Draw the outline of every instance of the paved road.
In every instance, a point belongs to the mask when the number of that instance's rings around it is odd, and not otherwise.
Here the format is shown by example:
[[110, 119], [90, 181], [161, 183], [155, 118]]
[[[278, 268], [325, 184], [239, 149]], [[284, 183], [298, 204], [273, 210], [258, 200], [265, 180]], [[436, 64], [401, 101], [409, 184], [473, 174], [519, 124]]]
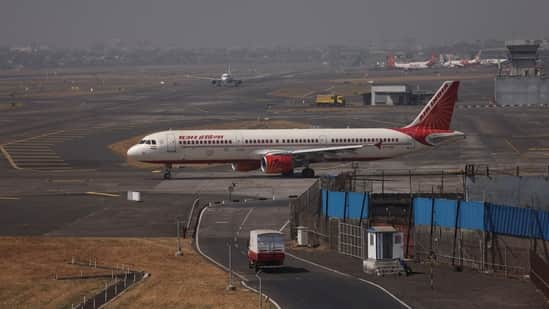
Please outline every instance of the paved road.
[[[266, 270], [260, 274], [264, 291], [284, 308], [405, 308], [399, 302], [378, 288], [370, 285], [355, 278], [332, 272], [287, 256], [285, 263], [285, 267], [279, 270]], [[257, 288], [258, 283], [254, 272], [248, 268], [246, 256], [246, 243], [250, 229], [267, 228], [279, 229], [284, 225], [287, 219], [287, 201], [255, 201], [251, 203], [207, 208], [202, 216], [198, 236], [198, 244], [201, 250], [217, 262], [227, 267], [228, 263], [228, 245], [236, 238], [236, 245], [233, 249], [233, 269], [250, 283], [253, 287]]]

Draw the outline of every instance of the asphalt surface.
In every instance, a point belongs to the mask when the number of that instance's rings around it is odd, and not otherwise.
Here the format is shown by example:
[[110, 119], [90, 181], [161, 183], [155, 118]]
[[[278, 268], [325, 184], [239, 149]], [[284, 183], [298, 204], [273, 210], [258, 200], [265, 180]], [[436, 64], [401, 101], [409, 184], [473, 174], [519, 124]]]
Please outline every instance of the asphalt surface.
[[[259, 273], [262, 281], [262, 289], [280, 305], [284, 308], [362, 308], [366, 306], [374, 308], [406, 308], [380, 289], [360, 281], [353, 277], [347, 277], [296, 259], [287, 255], [284, 265], [281, 269], [267, 269]], [[247, 241], [249, 237], [249, 231], [255, 229], [279, 229], [284, 226], [288, 217], [287, 201], [263, 201], [241, 204], [207, 208], [203, 213], [197, 235], [197, 244], [203, 253], [224, 266], [229, 267], [228, 257], [229, 253], [229, 246], [232, 246], [232, 264], [233, 270], [248, 281], [254, 288], [258, 288], [258, 281], [253, 270], [248, 268], [247, 259]]]
[[[329, 88], [332, 80], [354, 78], [367, 85], [370, 78], [392, 78], [395, 83], [407, 83], [413, 88], [436, 90], [440, 84], [438, 71], [417, 72], [371, 71], [365, 79], [364, 72], [336, 73], [327, 68], [293, 65], [281, 68], [269, 64], [257, 67], [266, 77], [248, 82], [237, 88], [212, 88], [208, 81], [184, 79], [162, 86], [157, 82], [166, 77], [198, 71], [195, 67], [124, 68], [124, 72], [155, 81], [153, 85], [143, 86], [135, 85], [128, 91], [106, 94], [54, 96], [38, 93], [16, 97], [23, 106], [0, 112], [0, 143], [12, 162], [0, 156], [0, 235], [127, 236], [174, 236], [176, 217], [186, 217], [195, 195], [200, 193], [202, 201], [226, 199], [228, 184], [237, 183], [235, 194], [245, 197], [277, 197], [273, 205], [252, 205], [222, 208], [215, 215], [206, 214], [204, 220], [214, 220], [203, 229], [204, 249], [224, 263], [227, 242], [250, 209], [254, 209], [238, 237], [239, 249], [235, 251], [235, 268], [253, 283], [255, 279], [240, 250], [244, 247], [245, 232], [254, 226], [281, 227], [286, 219], [284, 198], [304, 190], [311, 181], [262, 175], [256, 172], [239, 174], [231, 173], [228, 166], [219, 166], [178, 170], [174, 181], [165, 182], [159, 173], [129, 167], [123, 158], [110, 151], [108, 145], [120, 140], [161, 130], [213, 125], [226, 122], [258, 120], [289, 120], [320, 127], [398, 127], [408, 124], [420, 110], [421, 106], [362, 106], [358, 94], [348, 107], [340, 109], [321, 109], [301, 104], [301, 99], [271, 96], [272, 91], [296, 88], [319, 90]], [[549, 113], [545, 107], [503, 108], [491, 107], [493, 79], [468, 77], [468, 70], [457, 70], [451, 74], [463, 77], [452, 127], [467, 134], [467, 140], [428, 151], [386, 161], [360, 163], [358, 173], [382, 169], [460, 169], [466, 164], [487, 164], [493, 167], [528, 166], [545, 172], [549, 153]], [[381, 291], [355, 279], [341, 276], [289, 257], [283, 272], [264, 273], [266, 292], [286, 307], [391, 307], [400, 307], [398, 303]], [[69, 80], [77, 80], [83, 75], [102, 77], [103, 71], [76, 70], [58, 71], [60, 90]], [[334, 163], [314, 166], [319, 175], [332, 175], [351, 169], [351, 164]], [[16, 76], [20, 85], [45, 80], [43, 72]], [[144, 203], [130, 203], [124, 199], [127, 190], [143, 191]], [[0, 72], [0, 83], [9, 82], [14, 76]], [[394, 190], [408, 192], [408, 185], [396, 185]], [[0, 103], [9, 103], [11, 99], [0, 93]], [[116, 194], [120, 196], [89, 195], [85, 192]], [[122, 69], [104, 69], [112, 73]]]

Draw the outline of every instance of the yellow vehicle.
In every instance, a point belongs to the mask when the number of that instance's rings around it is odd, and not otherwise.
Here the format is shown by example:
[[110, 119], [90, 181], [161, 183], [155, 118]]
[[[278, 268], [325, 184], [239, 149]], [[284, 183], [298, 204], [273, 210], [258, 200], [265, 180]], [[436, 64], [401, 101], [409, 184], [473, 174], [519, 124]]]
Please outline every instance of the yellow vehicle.
[[317, 95], [316, 98], [315, 103], [320, 106], [344, 106], [345, 104], [345, 97], [343, 96], [333, 94], [329, 95]]

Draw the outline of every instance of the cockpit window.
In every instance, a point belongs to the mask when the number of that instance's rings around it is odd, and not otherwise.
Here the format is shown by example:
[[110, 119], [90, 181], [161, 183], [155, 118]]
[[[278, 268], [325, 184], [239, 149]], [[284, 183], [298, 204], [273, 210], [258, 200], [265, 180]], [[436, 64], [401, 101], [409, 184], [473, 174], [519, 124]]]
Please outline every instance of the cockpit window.
[[145, 140], [142, 140], [138, 143], [140, 144], [144, 144], [145, 142]]
[[148, 140], [147, 139], [146, 144], [151, 144], [151, 142], [152, 141]]
[[156, 140], [152, 140], [152, 144], [155, 145], [156, 145]]

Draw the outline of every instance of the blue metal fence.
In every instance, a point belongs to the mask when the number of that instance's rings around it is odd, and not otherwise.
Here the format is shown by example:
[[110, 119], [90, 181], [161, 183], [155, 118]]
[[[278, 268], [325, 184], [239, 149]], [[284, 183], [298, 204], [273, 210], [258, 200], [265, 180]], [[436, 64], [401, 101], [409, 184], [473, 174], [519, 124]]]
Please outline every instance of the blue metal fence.
[[342, 192], [322, 190], [322, 213], [330, 217], [344, 219], [353, 219], [368, 218], [368, 207], [369, 197], [368, 193], [358, 192]]
[[456, 226], [457, 204], [457, 200], [439, 199], [435, 199], [435, 209], [434, 213], [435, 219], [435, 224], [443, 227], [452, 228]]
[[549, 240], [549, 212], [534, 209], [504, 206], [502, 205], [486, 204], [486, 215], [485, 220], [487, 231], [496, 233], [522, 237], [541, 238], [545, 240]]
[[459, 206], [460, 210], [459, 215], [459, 227], [465, 229], [485, 230], [484, 219], [485, 215], [485, 211], [484, 202], [467, 201], [461, 201]]
[[[481, 202], [443, 199], [419, 198], [413, 198], [413, 216], [415, 225], [433, 225], [442, 227], [478, 230], [500, 234], [520, 237], [539, 238], [549, 241], [549, 212], [532, 209], [490, 204]], [[322, 213], [330, 217], [344, 219], [353, 219], [368, 218], [369, 194], [360, 192], [342, 192], [322, 190]]]
[[414, 198], [413, 203], [414, 225], [431, 225], [432, 211], [433, 200], [429, 198], [423, 198]]
[[[450, 228], [457, 228], [478, 230], [500, 234], [520, 237], [539, 238], [549, 241], [549, 212], [533, 209], [490, 204], [481, 202], [469, 202], [457, 200], [436, 199], [426, 198], [414, 198], [413, 203], [414, 225], [431, 225]], [[430, 219], [434, 214], [434, 220]]]

